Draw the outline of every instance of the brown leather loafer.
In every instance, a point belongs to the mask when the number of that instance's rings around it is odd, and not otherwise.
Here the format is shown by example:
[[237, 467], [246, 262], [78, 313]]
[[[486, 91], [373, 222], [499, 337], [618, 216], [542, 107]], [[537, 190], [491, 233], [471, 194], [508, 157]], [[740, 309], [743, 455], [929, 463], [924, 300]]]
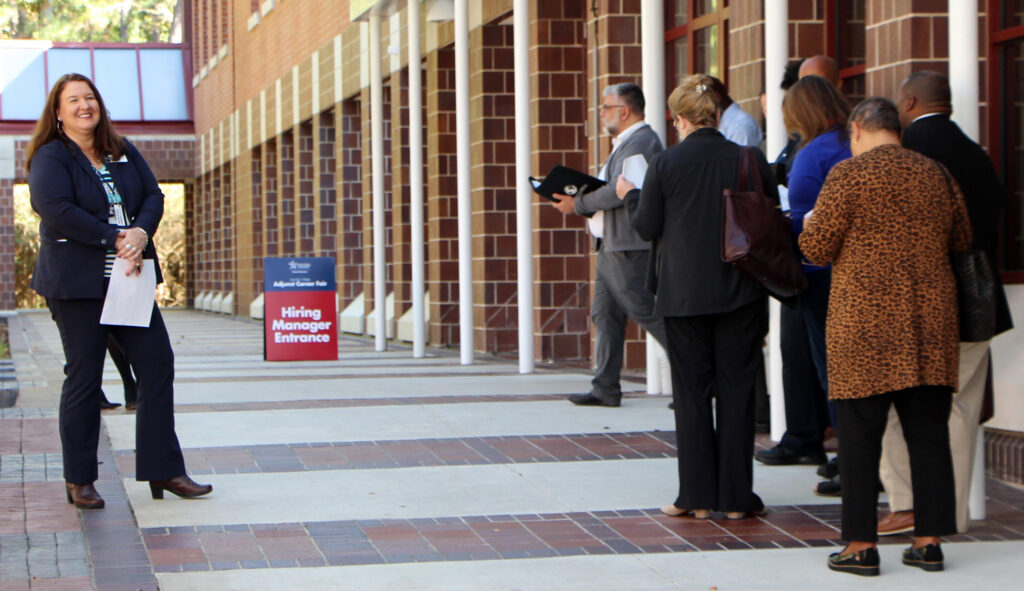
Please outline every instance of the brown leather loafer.
[[66, 483], [66, 493], [68, 503], [82, 509], [101, 509], [105, 507], [105, 501], [96, 490], [93, 483], [83, 484]]
[[153, 499], [162, 499], [165, 490], [183, 498], [192, 498], [201, 496], [210, 493], [213, 489], [212, 484], [200, 485], [186, 475], [183, 475], [172, 479], [157, 481], [150, 481], [149, 485]]
[[886, 536], [904, 533], [913, 532], [915, 527], [914, 514], [913, 510], [892, 512], [880, 521], [878, 524], [877, 532], [879, 536]]

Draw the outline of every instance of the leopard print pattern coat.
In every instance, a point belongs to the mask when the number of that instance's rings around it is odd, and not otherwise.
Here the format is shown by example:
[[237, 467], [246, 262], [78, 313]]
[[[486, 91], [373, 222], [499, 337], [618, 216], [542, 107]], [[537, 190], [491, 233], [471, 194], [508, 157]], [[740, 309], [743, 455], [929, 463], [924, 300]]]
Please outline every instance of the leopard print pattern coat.
[[955, 284], [950, 262], [950, 251], [966, 250], [971, 242], [971, 231], [963, 195], [941, 164], [897, 145], [882, 145], [836, 165], [826, 178], [812, 215], [799, 239], [800, 249], [813, 264], [833, 264], [833, 280], [826, 329], [829, 389], [831, 399], [856, 399], [923, 385], [958, 387], [959, 328]]

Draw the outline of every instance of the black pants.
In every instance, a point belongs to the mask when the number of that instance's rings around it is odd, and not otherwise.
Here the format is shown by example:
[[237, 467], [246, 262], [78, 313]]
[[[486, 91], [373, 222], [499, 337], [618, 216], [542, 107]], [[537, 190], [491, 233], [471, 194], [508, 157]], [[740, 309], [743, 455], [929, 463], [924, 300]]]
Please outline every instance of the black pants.
[[112, 334], [132, 362], [139, 385], [139, 397], [136, 418], [136, 480], [164, 480], [185, 474], [184, 459], [174, 430], [173, 403], [174, 356], [161, 314], [155, 304], [149, 328], [99, 325], [103, 299], [69, 300], [48, 299], [47, 303], [61, 336], [68, 371], [61, 392], [59, 424], [63, 452], [65, 480], [70, 483], [87, 484], [97, 480], [97, 450], [100, 427], [99, 395], [108, 334]]
[[954, 481], [948, 428], [953, 388], [936, 386], [921, 386], [860, 399], [836, 400], [839, 422], [839, 461], [842, 478], [842, 538], [847, 541], [873, 542], [877, 540], [877, 523], [878, 479], [882, 437], [886, 427], [890, 405], [894, 405], [901, 422], [910, 458], [912, 487], [915, 503], [915, 536], [942, 536], [956, 533]]
[[112, 334], [108, 334], [107, 347], [108, 352], [118, 371], [122, 381], [124, 392], [125, 404], [133, 404], [137, 402], [137, 387], [127, 355], [115, 339]]
[[672, 366], [679, 479], [679, 494], [675, 502], [676, 507], [691, 509], [713, 509], [723, 511], [750, 511], [763, 507], [761, 500], [752, 490], [753, 469], [752, 464], [754, 429], [754, 391], [763, 331], [767, 318], [764, 300], [759, 300], [728, 313], [683, 317], [667, 317], [668, 355]]

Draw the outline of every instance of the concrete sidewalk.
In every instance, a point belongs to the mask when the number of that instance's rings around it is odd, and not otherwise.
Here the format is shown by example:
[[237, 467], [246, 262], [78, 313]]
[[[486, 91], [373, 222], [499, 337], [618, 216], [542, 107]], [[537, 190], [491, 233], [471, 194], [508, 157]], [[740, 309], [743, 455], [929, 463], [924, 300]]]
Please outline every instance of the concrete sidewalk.
[[[813, 495], [814, 467], [755, 467], [755, 487], [770, 508], [766, 517], [739, 521], [665, 518], [655, 509], [675, 497], [674, 424], [664, 397], [646, 397], [638, 384], [619, 409], [573, 407], [563, 398], [589, 388], [589, 375], [576, 370], [546, 369], [522, 377], [513, 363], [486, 359], [461, 367], [457, 354], [433, 350], [417, 361], [406, 348], [379, 353], [363, 340], [342, 340], [338, 362], [263, 363], [261, 325], [189, 311], [167, 311], [165, 316], [176, 354], [176, 424], [191, 475], [216, 487], [206, 498], [152, 500], [144, 483], [134, 482], [134, 414], [120, 410], [104, 413], [99, 489], [108, 503], [103, 511], [78, 511], [65, 502], [56, 411], [64, 361], [56, 328], [45, 312], [23, 312], [10, 320], [11, 345], [22, 395], [17, 406], [0, 414], [0, 591], [31, 589], [147, 589], [180, 590], [269, 589], [437, 590], [588, 589], [913, 589], [1019, 589], [1019, 558], [1024, 550], [1024, 492], [990, 480], [987, 521], [975, 523], [971, 533], [946, 540], [947, 571], [938, 575], [902, 566], [898, 555], [910, 539], [903, 535], [885, 540], [881, 578], [867, 579], [827, 571], [824, 558], [838, 547], [839, 501]], [[109, 363], [103, 386], [111, 400], [121, 400], [120, 381]]]

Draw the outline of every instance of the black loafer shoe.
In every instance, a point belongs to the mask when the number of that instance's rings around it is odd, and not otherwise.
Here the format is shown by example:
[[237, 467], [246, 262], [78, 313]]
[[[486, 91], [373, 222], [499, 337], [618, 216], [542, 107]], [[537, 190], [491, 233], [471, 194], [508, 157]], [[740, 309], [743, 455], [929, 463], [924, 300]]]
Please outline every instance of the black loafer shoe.
[[569, 396], [569, 401], [576, 405], [587, 406], [598, 406], [617, 407], [621, 406], [621, 402], [617, 399], [612, 401], [606, 400], [598, 397], [592, 393], [588, 393], [586, 394], [574, 394]]
[[837, 456], [818, 466], [816, 473], [823, 478], [827, 479], [831, 479], [839, 474], [838, 458]]
[[121, 403], [112, 402], [108, 400], [104, 397], [105, 398], [101, 398], [100, 405], [100, 410], [108, 410], [117, 408], [121, 406]]
[[836, 497], [841, 496], [842, 491], [841, 481], [839, 475], [831, 479], [822, 481], [817, 484], [814, 489], [815, 494], [821, 496]]
[[944, 557], [940, 545], [936, 544], [930, 544], [919, 548], [910, 547], [904, 551], [902, 560], [903, 564], [917, 567], [930, 572], [944, 571]]
[[859, 552], [846, 554], [840, 553], [834, 553], [828, 556], [828, 566], [832, 571], [842, 572], [864, 576], [877, 576], [879, 573], [879, 555], [876, 548], [872, 547]]
[[803, 454], [795, 452], [781, 445], [777, 445], [769, 450], [759, 450], [754, 454], [754, 458], [761, 463], [768, 465], [816, 465], [826, 463], [828, 459], [826, 455], [823, 451], [807, 454]]

